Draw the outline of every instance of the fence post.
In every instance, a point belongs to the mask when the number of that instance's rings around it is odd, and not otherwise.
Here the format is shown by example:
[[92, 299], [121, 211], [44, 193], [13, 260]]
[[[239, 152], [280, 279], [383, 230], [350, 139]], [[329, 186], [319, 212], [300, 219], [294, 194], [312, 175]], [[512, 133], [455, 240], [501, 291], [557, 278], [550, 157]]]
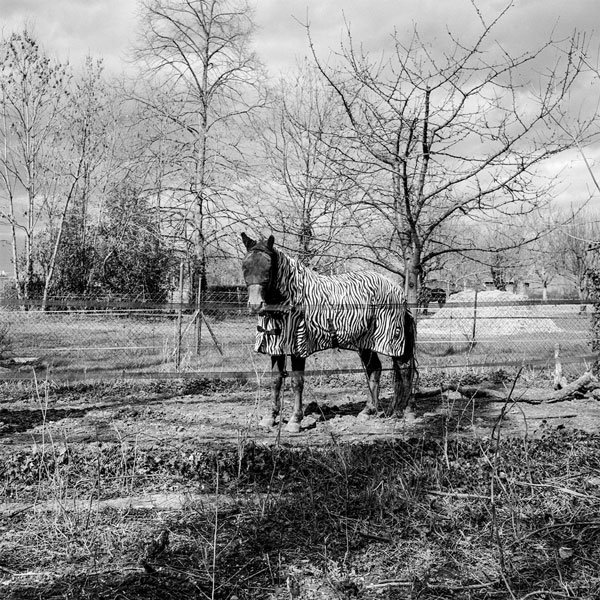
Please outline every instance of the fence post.
[[476, 329], [477, 313], [478, 291], [479, 290], [475, 290], [474, 302], [473, 321], [472, 332], [471, 347], [475, 345], [476, 341]]
[[200, 355], [201, 346], [202, 338], [202, 332], [203, 310], [204, 306], [203, 289], [203, 278], [201, 275], [198, 282], [197, 299], [196, 324], [196, 330], [195, 351], [196, 355]]
[[555, 350], [554, 354], [555, 360], [555, 369], [553, 389], [558, 390], [562, 389], [567, 386], [567, 381], [566, 377], [562, 374], [562, 366], [560, 360], [560, 344], [557, 342], [555, 345]]
[[183, 302], [184, 280], [184, 263], [183, 259], [180, 263], [179, 282], [179, 305], [177, 323], [177, 332], [176, 337], [177, 341], [176, 352], [175, 367], [177, 371], [179, 370], [181, 361], [182, 328], [183, 312]]

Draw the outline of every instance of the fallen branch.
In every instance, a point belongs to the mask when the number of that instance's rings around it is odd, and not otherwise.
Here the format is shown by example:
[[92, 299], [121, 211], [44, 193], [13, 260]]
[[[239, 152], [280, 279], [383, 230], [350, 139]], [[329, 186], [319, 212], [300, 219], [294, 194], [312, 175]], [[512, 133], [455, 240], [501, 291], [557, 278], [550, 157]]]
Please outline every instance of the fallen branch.
[[537, 483], [527, 482], [513, 481], [512, 483], [519, 486], [526, 487], [531, 487], [548, 488], [553, 489], [563, 494], [567, 494], [576, 497], [589, 500], [597, 500], [599, 495], [593, 494], [585, 494], [572, 489], [557, 485], [549, 483]]
[[426, 493], [430, 495], [445, 497], [452, 497], [464, 499], [479, 499], [489, 501], [491, 496], [485, 495], [466, 493], [458, 492], [445, 492], [434, 490], [428, 490]]
[[387, 536], [383, 536], [359, 531], [358, 534], [363, 537], [370, 540], [386, 543], [390, 543], [394, 540], [391, 537]]
[[[427, 582], [424, 587], [429, 590], [454, 592], [483, 589], [495, 586], [499, 583], [499, 580], [494, 580], [489, 582], [456, 586], [449, 585], [441, 582], [437, 584], [435, 581], [431, 583]], [[365, 584], [365, 589], [377, 589], [399, 587], [411, 587], [415, 585], [416, 582], [403, 579], [390, 579], [377, 582]]]
[[420, 390], [416, 394], [417, 399], [429, 398], [441, 395], [446, 392], [457, 392], [466, 397], [490, 398], [495, 400], [502, 401], [506, 401], [506, 394], [503, 392], [479, 386], [473, 386], [453, 385], [443, 384], [434, 388]]
[[395, 579], [391, 579], [387, 580], [384, 580], [377, 582], [365, 584], [365, 589], [377, 589], [395, 587], [412, 587], [415, 583], [411, 580]]
[[[541, 404], [548, 404], [576, 399], [595, 389], [600, 388], [600, 382], [591, 372], [587, 371], [576, 380], [560, 389], [550, 392], [543, 392], [526, 390], [511, 400], [516, 403]], [[459, 392], [463, 397], [487, 399], [504, 403], [507, 399], [507, 392], [478, 386], [468, 386], [443, 384], [434, 388], [420, 390], [416, 394], [417, 399], [431, 398], [436, 396], [440, 396], [446, 392]]]
[[598, 380], [590, 371], [587, 371], [573, 382], [549, 394], [533, 394], [529, 393], [523, 396], [521, 401], [537, 404], [548, 404], [580, 398], [587, 392], [600, 386]]
[[553, 401], [558, 401], [564, 397], [569, 395], [577, 391], [585, 390], [586, 391], [598, 388], [600, 384], [597, 378], [589, 370], [573, 382], [565, 386], [560, 390], [555, 391], [552, 395]]

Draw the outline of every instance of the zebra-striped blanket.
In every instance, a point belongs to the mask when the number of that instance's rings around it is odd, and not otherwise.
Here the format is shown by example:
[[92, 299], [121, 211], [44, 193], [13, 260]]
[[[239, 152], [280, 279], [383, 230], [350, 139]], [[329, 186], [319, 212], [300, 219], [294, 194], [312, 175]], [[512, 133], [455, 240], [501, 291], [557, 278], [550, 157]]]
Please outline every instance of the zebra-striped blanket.
[[330, 276], [320, 275], [274, 248], [277, 255], [277, 289], [284, 301], [281, 312], [267, 313], [259, 318], [255, 350], [262, 353], [274, 355], [291, 354], [306, 357], [316, 352], [331, 348], [358, 350], [368, 349], [390, 356], [402, 356], [404, 351], [404, 321], [407, 310], [404, 294], [401, 288], [382, 275], [372, 272], [361, 272]]

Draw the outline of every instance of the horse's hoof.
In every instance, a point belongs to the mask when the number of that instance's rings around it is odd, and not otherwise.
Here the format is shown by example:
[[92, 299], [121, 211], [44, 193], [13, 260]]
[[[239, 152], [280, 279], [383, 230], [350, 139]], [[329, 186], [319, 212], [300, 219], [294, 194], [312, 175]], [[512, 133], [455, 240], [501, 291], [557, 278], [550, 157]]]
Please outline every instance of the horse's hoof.
[[259, 427], [269, 429], [273, 428], [275, 424], [275, 420], [271, 417], [264, 416], [262, 419], [259, 423]]
[[296, 434], [300, 432], [300, 423], [299, 423], [295, 421], [289, 421], [285, 427], [285, 431]]
[[403, 418], [406, 423], [414, 423], [417, 419], [416, 413], [414, 411], [410, 410], [405, 410], [404, 413]]
[[357, 416], [358, 419], [362, 421], [370, 419], [370, 418], [376, 414], [376, 410], [372, 407], [370, 407], [366, 406]]

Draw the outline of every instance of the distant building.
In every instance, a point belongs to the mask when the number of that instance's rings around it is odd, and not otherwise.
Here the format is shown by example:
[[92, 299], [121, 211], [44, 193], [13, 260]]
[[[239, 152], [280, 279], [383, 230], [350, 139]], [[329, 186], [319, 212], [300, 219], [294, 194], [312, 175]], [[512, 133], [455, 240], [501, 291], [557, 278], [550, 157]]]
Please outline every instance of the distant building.
[[[530, 283], [525, 281], [520, 280], [516, 281], [516, 282], [512, 280], [506, 283], [505, 291], [521, 295], [529, 296], [530, 290]], [[485, 291], [492, 291], [497, 289], [494, 281], [490, 280], [486, 280], [484, 283]]]

